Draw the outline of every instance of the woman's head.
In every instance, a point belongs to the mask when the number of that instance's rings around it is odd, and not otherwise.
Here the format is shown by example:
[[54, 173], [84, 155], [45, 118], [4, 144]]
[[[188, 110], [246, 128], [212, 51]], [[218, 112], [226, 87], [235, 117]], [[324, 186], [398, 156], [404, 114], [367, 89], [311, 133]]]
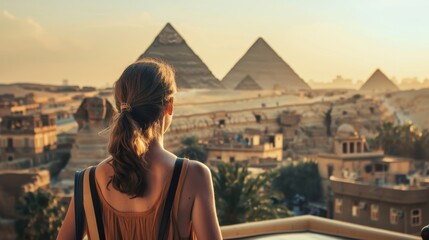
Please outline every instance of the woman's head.
[[114, 85], [114, 94], [117, 113], [114, 117], [111, 124], [111, 133], [108, 150], [112, 157], [112, 166], [115, 170], [111, 182], [116, 189], [122, 192], [134, 197], [143, 195], [147, 185], [146, 174], [149, 168], [149, 160], [145, 156], [151, 142], [156, 140], [163, 135], [170, 125], [173, 108], [173, 99], [172, 95], [176, 92], [176, 87], [173, 70], [170, 66], [160, 61], [153, 59], [142, 59], [128, 66]]

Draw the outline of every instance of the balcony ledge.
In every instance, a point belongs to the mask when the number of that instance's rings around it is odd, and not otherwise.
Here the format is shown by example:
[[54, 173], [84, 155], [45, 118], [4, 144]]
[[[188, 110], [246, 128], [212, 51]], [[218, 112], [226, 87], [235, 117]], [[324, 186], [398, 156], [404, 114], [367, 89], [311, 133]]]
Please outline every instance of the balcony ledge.
[[365, 239], [380, 240], [389, 239], [393, 240], [398, 239], [407, 239], [414, 240], [422, 239], [419, 237], [402, 233], [375, 228], [324, 218], [308, 215], [301, 216], [272, 220], [267, 220], [263, 221], [224, 226], [221, 229], [224, 239], [234, 239], [261, 236], [266, 236], [276, 234], [282, 234], [302, 232], [310, 232], [328, 235], [338, 237], [342, 237], [352, 239]]

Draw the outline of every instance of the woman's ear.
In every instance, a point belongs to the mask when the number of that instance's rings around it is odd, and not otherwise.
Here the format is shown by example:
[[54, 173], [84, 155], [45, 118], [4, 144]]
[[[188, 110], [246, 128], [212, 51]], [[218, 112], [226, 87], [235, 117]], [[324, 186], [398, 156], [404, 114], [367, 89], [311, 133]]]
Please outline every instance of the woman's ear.
[[172, 114], [173, 116], [173, 109], [174, 111], [173, 107], [174, 109], [173, 102], [173, 98], [171, 98], [167, 105], [166, 112], [167, 114], [171, 116]]

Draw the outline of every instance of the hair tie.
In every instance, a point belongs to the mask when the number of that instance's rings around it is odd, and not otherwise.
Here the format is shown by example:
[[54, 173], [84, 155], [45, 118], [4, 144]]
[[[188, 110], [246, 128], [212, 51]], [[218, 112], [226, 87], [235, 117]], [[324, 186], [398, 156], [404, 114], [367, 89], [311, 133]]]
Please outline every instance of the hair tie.
[[130, 112], [132, 111], [132, 107], [127, 103], [122, 103], [121, 102], [120, 107], [121, 112], [127, 111], [125, 112]]

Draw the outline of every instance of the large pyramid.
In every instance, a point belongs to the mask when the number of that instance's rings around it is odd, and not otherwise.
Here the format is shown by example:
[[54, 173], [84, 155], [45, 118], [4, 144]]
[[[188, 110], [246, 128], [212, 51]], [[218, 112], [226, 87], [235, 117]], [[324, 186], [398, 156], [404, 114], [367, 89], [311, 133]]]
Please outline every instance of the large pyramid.
[[248, 74], [256, 83], [264, 89], [291, 89], [295, 90], [300, 89], [310, 89], [309, 85], [301, 78], [296, 73], [262, 38], [258, 38], [257, 40], [237, 63], [233, 67], [226, 75], [221, 82], [226, 87], [230, 89], [235, 89], [241, 80]]
[[187, 44], [180, 34], [176, 31], [170, 23], [167, 23], [148, 48], [138, 59], [146, 57], [161, 59], [174, 67], [176, 74], [176, 82], [178, 88], [199, 88], [218, 89], [223, 87], [219, 80], [216, 78], [200, 58], [193, 51]]
[[400, 89], [379, 69], [377, 69], [362, 86], [360, 89], [362, 91], [397, 91]]

